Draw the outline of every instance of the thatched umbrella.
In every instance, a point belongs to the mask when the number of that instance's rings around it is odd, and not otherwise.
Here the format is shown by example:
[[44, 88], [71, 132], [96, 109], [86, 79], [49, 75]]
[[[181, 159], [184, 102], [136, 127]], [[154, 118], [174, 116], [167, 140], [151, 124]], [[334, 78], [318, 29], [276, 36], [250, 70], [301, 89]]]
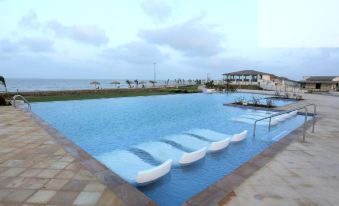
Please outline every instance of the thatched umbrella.
[[138, 82], [140, 83], [139, 84], [143, 85], [142, 86], [142, 88], [145, 88], [145, 84], [148, 82], [142, 80]]
[[116, 85], [116, 88], [118, 84], [119, 86], [120, 82], [118, 81], [113, 81], [109, 84], [113, 84]]
[[92, 81], [91, 83], [90, 81], [90, 84], [95, 86], [96, 90], [97, 88], [98, 90], [97, 85], [100, 85], [100, 82], [96, 81]]

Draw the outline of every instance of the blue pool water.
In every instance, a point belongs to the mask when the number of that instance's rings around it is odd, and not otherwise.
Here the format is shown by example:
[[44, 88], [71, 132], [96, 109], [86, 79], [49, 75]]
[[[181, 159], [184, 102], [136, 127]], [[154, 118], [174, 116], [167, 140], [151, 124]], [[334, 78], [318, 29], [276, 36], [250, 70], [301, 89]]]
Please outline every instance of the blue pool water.
[[[252, 137], [252, 122], [241, 121], [241, 117], [251, 114], [253, 116], [262, 112], [254, 110], [225, 106], [222, 104], [232, 102], [236, 98], [241, 97], [251, 98], [252, 94], [234, 93], [232, 94], [187, 94], [141, 97], [135, 97], [74, 101], [38, 103], [31, 104], [33, 111], [90, 154], [95, 157], [118, 150], [128, 150], [139, 144], [161, 140], [166, 137], [181, 134], [193, 129], [207, 129], [227, 134], [239, 133], [246, 129], [250, 132], [247, 139], [243, 142], [233, 143], [224, 150], [208, 155], [203, 159], [191, 165], [183, 167], [173, 167], [170, 173], [159, 180], [147, 186], [137, 187], [158, 204], [172, 206], [179, 205], [232, 171], [302, 124], [303, 118], [298, 116], [283, 122], [274, 127], [268, 133], [267, 126], [258, 125], [256, 138]], [[279, 100], [274, 104], [281, 105], [291, 103]], [[141, 157], [147, 162], [153, 162], [146, 156]]]

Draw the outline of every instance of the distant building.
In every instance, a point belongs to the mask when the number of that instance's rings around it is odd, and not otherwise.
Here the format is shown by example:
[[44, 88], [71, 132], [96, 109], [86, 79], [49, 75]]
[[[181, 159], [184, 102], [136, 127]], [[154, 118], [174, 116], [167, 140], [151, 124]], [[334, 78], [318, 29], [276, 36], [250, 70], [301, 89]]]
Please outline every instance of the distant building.
[[302, 89], [310, 91], [319, 91], [324, 92], [328, 91], [339, 90], [339, 76], [305, 76], [304, 78], [303, 76], [303, 81], [300, 81], [301, 87]]
[[232, 84], [251, 85], [257, 85], [263, 89], [268, 90], [290, 91], [295, 91], [295, 89], [299, 89], [300, 87], [300, 83], [296, 81], [288, 79], [289, 78], [284, 77], [280, 77], [273, 74], [258, 71], [254, 70], [242, 70], [240, 71], [232, 72], [223, 74], [223, 78], [224, 82], [228, 82]]
[[258, 71], [254, 70], [243, 70], [239, 71], [228, 73], [223, 74], [223, 80], [235, 83], [243, 83], [247, 84], [256, 83], [260, 82], [260, 80], [273, 81], [278, 77], [275, 75]]

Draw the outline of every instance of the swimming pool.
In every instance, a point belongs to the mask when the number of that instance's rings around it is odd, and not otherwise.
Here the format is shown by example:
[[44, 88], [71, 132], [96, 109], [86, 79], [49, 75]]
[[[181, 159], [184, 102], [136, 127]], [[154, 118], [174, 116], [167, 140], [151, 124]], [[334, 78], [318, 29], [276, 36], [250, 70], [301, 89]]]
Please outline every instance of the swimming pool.
[[[222, 104], [232, 102], [236, 97], [245, 96], [250, 99], [253, 94], [233, 93], [231, 94], [185, 94], [139, 97], [56, 102], [36, 103], [32, 104], [32, 110], [38, 115], [94, 157], [100, 157], [118, 150], [125, 150], [135, 152], [136, 148], [140, 145], [157, 141], [162, 141], [171, 137], [181, 135], [197, 129], [206, 129], [225, 134], [232, 134], [239, 133], [245, 130], [249, 131], [248, 138], [241, 142], [230, 144], [226, 149], [213, 153], [209, 153], [202, 159], [190, 165], [184, 166], [175, 165], [168, 174], [152, 184], [137, 188], [160, 205], [180, 205], [194, 195], [229, 173], [302, 124], [303, 118], [299, 116], [294, 117], [278, 124], [268, 134], [267, 125], [258, 125], [256, 137], [252, 138], [253, 117], [260, 116], [266, 112], [226, 106]], [[140, 158], [150, 164], [155, 164], [152, 156], [139, 153]], [[279, 106], [290, 102], [279, 101]], [[128, 173], [128, 171], [115, 171], [119, 173]], [[123, 176], [129, 174], [119, 174]]]

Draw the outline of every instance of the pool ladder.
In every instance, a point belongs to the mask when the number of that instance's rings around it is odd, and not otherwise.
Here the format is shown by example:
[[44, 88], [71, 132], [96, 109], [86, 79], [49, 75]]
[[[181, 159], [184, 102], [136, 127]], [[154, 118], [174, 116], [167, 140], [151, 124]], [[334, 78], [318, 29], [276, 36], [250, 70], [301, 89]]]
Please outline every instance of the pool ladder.
[[269, 120], [268, 130], [270, 131], [271, 127], [271, 121], [273, 117], [282, 115], [288, 113], [289, 113], [296, 110], [305, 110], [304, 116], [305, 116], [303, 127], [303, 142], [305, 142], [306, 136], [306, 127], [308, 114], [308, 110], [307, 107], [312, 106], [313, 106], [314, 110], [313, 115], [312, 129], [312, 133], [314, 133], [315, 124], [316, 112], [316, 105], [312, 103], [310, 104], [309, 104], [299, 107], [289, 110], [277, 113], [277, 114], [270, 115], [270, 116], [255, 120], [253, 130], [253, 136], [254, 138], [256, 134], [256, 130], [257, 122], [264, 120], [269, 119]]
[[15, 107], [17, 107], [16, 102], [17, 98], [21, 98], [24, 102], [25, 103], [28, 105], [29, 110], [31, 110], [31, 105], [29, 101], [24, 97], [21, 95], [14, 95], [12, 99], [13, 105]]

